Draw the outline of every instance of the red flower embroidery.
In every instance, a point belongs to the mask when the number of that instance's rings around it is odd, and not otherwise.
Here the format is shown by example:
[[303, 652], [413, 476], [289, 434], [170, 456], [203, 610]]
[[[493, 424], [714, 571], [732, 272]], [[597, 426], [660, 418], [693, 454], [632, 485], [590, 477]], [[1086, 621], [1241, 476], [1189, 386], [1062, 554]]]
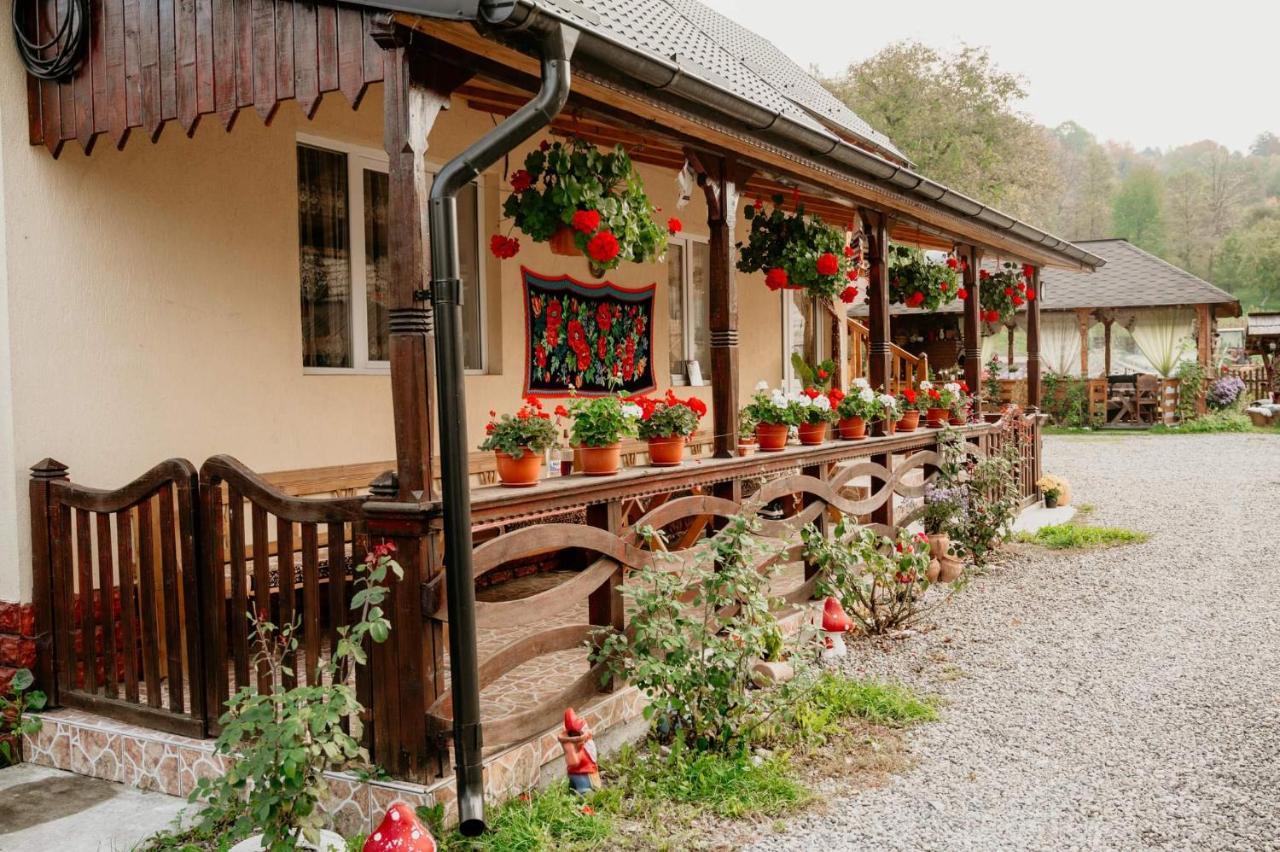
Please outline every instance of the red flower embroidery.
[[587, 246], [587, 252], [590, 258], [598, 263], [608, 263], [617, 257], [620, 249], [616, 238], [610, 231], [603, 231], [593, 236]]
[[779, 267], [769, 269], [766, 275], [766, 283], [770, 290], [778, 290], [787, 286], [788, 282], [788, 277], [786, 271]]
[[577, 231], [583, 233], [593, 233], [598, 229], [600, 222], [600, 214], [594, 210], [579, 210], [574, 213], [572, 217], [571, 224], [572, 228]]
[[599, 358], [604, 359], [607, 353], [607, 346], [608, 342], [606, 337], [602, 336], [597, 339], [597, 354]]
[[831, 276], [837, 274], [839, 267], [839, 262], [837, 256], [830, 252], [825, 252], [818, 257], [816, 261], [816, 267], [818, 274], [825, 276]]
[[598, 326], [602, 331], [607, 333], [611, 328], [613, 320], [613, 315], [609, 305], [603, 302], [598, 307], [596, 313], [596, 321]]

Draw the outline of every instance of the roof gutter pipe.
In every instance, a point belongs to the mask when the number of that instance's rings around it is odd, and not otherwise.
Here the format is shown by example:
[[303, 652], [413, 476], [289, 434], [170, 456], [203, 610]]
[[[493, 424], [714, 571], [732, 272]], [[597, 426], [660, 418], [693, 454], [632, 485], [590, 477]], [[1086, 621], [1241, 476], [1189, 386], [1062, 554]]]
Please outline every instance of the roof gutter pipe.
[[476, 837], [485, 830], [483, 773], [469, 480], [467, 465], [462, 306], [456, 199], [458, 192], [488, 167], [550, 123], [566, 103], [570, 89], [570, 61], [577, 39], [577, 31], [551, 19], [524, 20], [525, 28], [536, 35], [541, 68], [541, 86], [535, 97], [441, 168], [431, 187], [428, 209], [431, 265], [431, 297], [434, 315], [446, 579], [456, 784], [461, 834]]

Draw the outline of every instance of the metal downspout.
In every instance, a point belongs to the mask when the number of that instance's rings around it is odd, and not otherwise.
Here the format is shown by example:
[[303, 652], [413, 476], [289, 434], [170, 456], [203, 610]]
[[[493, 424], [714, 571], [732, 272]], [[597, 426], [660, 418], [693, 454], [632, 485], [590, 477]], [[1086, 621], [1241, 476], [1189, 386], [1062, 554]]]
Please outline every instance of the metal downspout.
[[570, 59], [578, 32], [555, 22], [548, 22], [539, 34], [542, 85], [534, 98], [444, 166], [434, 180], [428, 201], [431, 268], [431, 297], [434, 313], [443, 515], [456, 782], [461, 834], [476, 837], [485, 830], [483, 773], [470, 504], [464, 376], [462, 301], [458, 240], [456, 196], [476, 176], [548, 124], [566, 103], [570, 88]]

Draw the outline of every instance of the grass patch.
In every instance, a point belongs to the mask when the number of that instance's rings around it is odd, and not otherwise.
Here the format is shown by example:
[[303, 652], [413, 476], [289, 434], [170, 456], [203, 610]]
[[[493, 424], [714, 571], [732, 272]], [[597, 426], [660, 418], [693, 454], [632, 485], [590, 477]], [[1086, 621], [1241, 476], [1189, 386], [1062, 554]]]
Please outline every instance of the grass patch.
[[439, 844], [441, 851], [485, 850], [519, 852], [538, 852], [542, 850], [562, 850], [573, 852], [600, 848], [613, 832], [612, 818], [601, 800], [610, 792], [605, 790], [582, 798], [570, 790], [566, 782], [561, 782], [535, 795], [513, 799], [487, 810], [488, 832], [481, 838], [465, 838], [455, 831], [442, 839]]
[[1043, 527], [1033, 534], [1029, 533], [1019, 533], [1016, 540], [1023, 543], [1030, 543], [1057, 550], [1108, 547], [1143, 542], [1149, 539], [1148, 534], [1119, 527], [1091, 526], [1068, 523]]
[[818, 680], [811, 694], [810, 703], [816, 708], [821, 708], [836, 718], [860, 718], [876, 724], [898, 726], [937, 720], [936, 702], [922, 697], [901, 685], [874, 681], [857, 681], [824, 673]]
[[1256, 428], [1247, 415], [1234, 411], [1210, 412], [1198, 418], [1171, 425], [1157, 424], [1149, 430], [1151, 434], [1197, 434], [1242, 433], [1271, 431]]

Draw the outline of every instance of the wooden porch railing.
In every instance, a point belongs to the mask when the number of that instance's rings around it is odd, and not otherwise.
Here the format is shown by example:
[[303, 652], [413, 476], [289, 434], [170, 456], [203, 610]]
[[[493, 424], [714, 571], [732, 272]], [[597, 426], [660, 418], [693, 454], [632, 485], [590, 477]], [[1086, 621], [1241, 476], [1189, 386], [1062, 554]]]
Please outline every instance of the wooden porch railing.
[[[37, 630], [52, 638], [40, 655], [56, 686], [55, 702], [194, 737], [211, 735], [226, 697], [241, 686], [265, 691], [314, 681], [350, 604], [349, 565], [366, 552], [375, 504], [365, 497], [307, 499], [288, 496], [230, 457], [215, 456], [199, 472], [186, 460], [168, 460], [121, 490], [104, 492], [69, 483], [64, 467], [48, 460], [33, 470], [32, 494], [36, 592], [49, 590]], [[640, 535], [646, 526], [663, 531], [675, 559], [715, 534], [723, 519], [741, 512], [758, 513], [764, 534], [783, 543], [775, 563], [791, 567], [787, 588], [775, 591], [791, 604], [810, 598], [815, 577], [801, 565], [797, 536], [801, 526], [848, 514], [883, 531], [912, 522], [915, 512], [899, 517], [904, 500], [918, 500], [938, 461], [936, 429], [851, 442], [832, 442], [743, 458], [701, 459], [673, 469], [632, 468], [610, 478], [568, 477], [549, 479], [531, 489], [478, 488], [473, 493], [476, 581], [484, 586], [514, 563], [552, 559], [558, 568], [513, 600], [500, 596], [477, 602], [478, 629], [507, 636], [483, 647], [479, 673], [483, 690], [536, 658], [582, 649], [583, 668], [558, 688], [484, 724], [486, 746], [515, 742], [550, 727], [567, 704], [588, 702], [595, 693], [619, 686], [601, 682], [602, 672], [585, 664], [589, 641], [601, 630], [626, 630], [622, 590], [629, 572], [653, 558], [654, 540]], [[374, 653], [372, 671], [355, 684], [370, 714], [361, 732], [376, 749], [394, 751], [409, 727], [443, 755], [446, 743], [426, 736], [449, 729], [453, 712], [444, 684], [447, 661], [427, 662], [426, 677], [438, 683], [419, 726], [379, 699], [378, 678], [397, 678], [395, 658]], [[965, 427], [964, 436], [979, 453], [1019, 443], [1019, 489], [1029, 503], [1039, 474], [1039, 418], [1007, 413], [1000, 423]], [[253, 668], [249, 612], [280, 622], [300, 624], [294, 672], [277, 682]], [[419, 636], [448, 621], [441, 578], [437, 575], [412, 594], [413, 611], [394, 610], [391, 618], [417, 617]]]
[[[889, 343], [891, 358], [889, 381], [891, 393], [897, 394], [907, 387], [916, 387], [920, 382], [928, 379], [929, 373], [927, 354], [914, 355], [896, 344]], [[868, 377], [868, 359], [870, 340], [870, 332], [867, 326], [854, 319], [848, 318], [850, 365], [850, 378]]]

